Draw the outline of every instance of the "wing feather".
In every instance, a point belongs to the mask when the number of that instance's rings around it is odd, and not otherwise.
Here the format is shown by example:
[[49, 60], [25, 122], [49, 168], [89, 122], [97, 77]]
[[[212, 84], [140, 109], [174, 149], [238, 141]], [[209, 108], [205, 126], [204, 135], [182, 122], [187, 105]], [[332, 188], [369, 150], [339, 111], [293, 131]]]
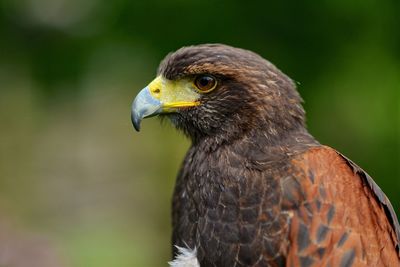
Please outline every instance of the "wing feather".
[[[400, 266], [399, 243], [399, 226], [397, 218], [389, 201], [385, 195], [368, 174], [344, 156], [331, 148], [322, 146], [318, 148], [314, 148], [296, 157], [292, 162], [295, 172], [287, 179], [297, 181], [291, 182], [286, 181], [283, 185], [283, 191], [287, 207], [294, 207], [293, 203], [298, 203], [291, 218], [289, 237], [291, 242], [288, 249], [287, 266]], [[294, 186], [297, 182], [300, 186]]]

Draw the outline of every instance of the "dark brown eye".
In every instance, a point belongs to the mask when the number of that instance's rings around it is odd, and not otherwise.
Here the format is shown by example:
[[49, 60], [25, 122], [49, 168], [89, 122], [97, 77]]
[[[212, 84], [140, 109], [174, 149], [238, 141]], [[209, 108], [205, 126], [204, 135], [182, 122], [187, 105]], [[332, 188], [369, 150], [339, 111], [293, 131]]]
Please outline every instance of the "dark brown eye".
[[217, 84], [217, 82], [215, 78], [211, 76], [207, 75], [203, 75], [196, 77], [196, 78], [194, 82], [195, 86], [202, 92], [209, 92], [215, 88]]

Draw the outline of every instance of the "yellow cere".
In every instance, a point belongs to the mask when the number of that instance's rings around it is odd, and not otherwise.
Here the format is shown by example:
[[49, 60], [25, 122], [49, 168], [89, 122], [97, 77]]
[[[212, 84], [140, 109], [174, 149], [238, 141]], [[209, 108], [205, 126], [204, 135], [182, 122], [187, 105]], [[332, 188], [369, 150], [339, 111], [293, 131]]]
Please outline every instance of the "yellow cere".
[[151, 82], [148, 86], [151, 94], [154, 98], [158, 99], [163, 105], [163, 109], [166, 110], [181, 107], [189, 107], [199, 105], [198, 99], [200, 98], [200, 94], [197, 92], [195, 87], [192, 81], [188, 79], [182, 79], [174, 81], [173, 80], [169, 80], [161, 76], [159, 76]]

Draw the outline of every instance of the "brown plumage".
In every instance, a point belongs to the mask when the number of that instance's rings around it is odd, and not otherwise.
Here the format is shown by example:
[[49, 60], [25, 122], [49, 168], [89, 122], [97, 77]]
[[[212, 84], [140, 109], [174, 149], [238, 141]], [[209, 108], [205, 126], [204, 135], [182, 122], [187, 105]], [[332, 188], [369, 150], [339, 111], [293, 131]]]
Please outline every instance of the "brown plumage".
[[197, 259], [202, 267], [217, 266], [400, 266], [399, 242], [400, 238], [399, 224], [389, 200], [369, 176], [355, 164], [333, 149], [319, 144], [307, 131], [300, 97], [293, 82], [273, 65], [253, 52], [222, 45], [201, 45], [183, 48], [167, 56], [160, 66], [158, 74], [170, 80], [190, 79], [199, 75], [212, 75], [218, 82], [217, 89], [201, 95], [198, 106], [180, 109], [162, 116], [168, 116], [175, 126], [192, 139], [192, 145], [187, 154], [177, 179], [173, 200], [173, 245], [197, 249]]

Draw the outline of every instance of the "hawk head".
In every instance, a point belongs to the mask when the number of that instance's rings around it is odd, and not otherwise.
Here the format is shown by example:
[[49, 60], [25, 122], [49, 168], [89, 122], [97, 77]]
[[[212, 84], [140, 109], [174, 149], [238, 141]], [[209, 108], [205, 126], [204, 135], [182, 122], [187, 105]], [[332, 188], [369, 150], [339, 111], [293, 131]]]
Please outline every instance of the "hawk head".
[[139, 132], [141, 119], [156, 115], [167, 116], [177, 128], [181, 130], [195, 142], [206, 137], [217, 137], [221, 142], [233, 140], [248, 131], [261, 129], [271, 140], [292, 129], [304, 128], [304, 111], [301, 105], [302, 101], [291, 79], [284, 74], [268, 61], [253, 52], [220, 44], [205, 44], [194, 46], [184, 47], [166, 56], [159, 66], [157, 77], [137, 95], [132, 105], [132, 121], [135, 128]]

